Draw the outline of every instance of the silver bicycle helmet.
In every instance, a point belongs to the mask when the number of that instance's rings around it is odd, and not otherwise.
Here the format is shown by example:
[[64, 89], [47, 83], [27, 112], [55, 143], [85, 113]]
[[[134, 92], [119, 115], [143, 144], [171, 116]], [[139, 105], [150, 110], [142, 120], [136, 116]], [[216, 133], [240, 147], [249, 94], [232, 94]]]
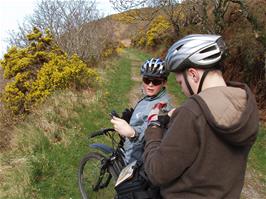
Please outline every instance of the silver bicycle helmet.
[[197, 34], [193, 34], [185, 37], [179, 40], [170, 47], [167, 54], [165, 61], [167, 70], [173, 72], [179, 72], [184, 70], [189, 67], [193, 67], [198, 68], [207, 69], [211, 68], [217, 64], [222, 58], [225, 52], [226, 47], [224, 41], [220, 35]]
[[163, 78], [166, 79], [169, 74], [168, 70], [167, 72], [163, 61], [161, 59], [157, 58], [158, 59], [153, 58], [149, 60], [148, 60], [141, 66], [141, 70], [140, 71], [142, 76], [149, 77], [159, 78]]

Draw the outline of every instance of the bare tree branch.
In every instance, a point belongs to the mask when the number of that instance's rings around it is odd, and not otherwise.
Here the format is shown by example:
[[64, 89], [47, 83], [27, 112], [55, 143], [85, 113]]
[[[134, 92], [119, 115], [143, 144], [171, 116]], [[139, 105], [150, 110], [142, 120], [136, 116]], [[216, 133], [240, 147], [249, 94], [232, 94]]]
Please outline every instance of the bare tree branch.
[[181, 0], [136, 0], [138, 1], [130, 0], [118, 0], [120, 1], [113, 0], [109, 0], [113, 5], [114, 9], [120, 12], [122, 12], [138, 8], [153, 8], [153, 10], [145, 15], [145, 12], [142, 12], [138, 10], [134, 10], [134, 12], [127, 12], [128, 16], [135, 20], [140, 20], [145, 21], [149, 23], [154, 19], [160, 10], [162, 10], [167, 17], [169, 21], [173, 26], [176, 33], [177, 34], [179, 34], [180, 25], [179, 24], [179, 14], [176, 8], [179, 4], [180, 4]]
[[111, 26], [109, 22], [104, 22], [98, 23], [99, 17], [99, 13], [95, 6], [95, 0], [90, 1], [88, 0], [76, 0], [72, 1], [60, 0], [40, 0], [37, 4], [33, 15], [26, 20], [24, 24], [20, 26], [18, 33], [13, 32], [9, 40], [9, 44], [14, 45], [21, 46], [25, 45], [25, 36], [31, 31], [33, 27], [37, 27], [42, 30], [49, 29], [58, 45], [70, 55], [76, 53], [85, 60], [98, 59], [101, 55], [104, 48], [106, 48], [107, 44], [111, 42], [110, 38], [113, 38], [112, 24]]
[[132, 9], [147, 7], [148, 0], [109, 0], [109, 1], [113, 6], [113, 8], [119, 12], [122, 12]]
[[224, 28], [225, 24], [224, 17], [227, 11], [230, 4], [231, 3], [239, 4], [243, 12], [243, 16], [247, 17], [248, 15], [247, 11], [246, 6], [245, 0], [212, 0], [213, 4], [214, 4], [214, 8], [213, 12], [215, 19], [215, 29], [216, 33], [221, 33]]

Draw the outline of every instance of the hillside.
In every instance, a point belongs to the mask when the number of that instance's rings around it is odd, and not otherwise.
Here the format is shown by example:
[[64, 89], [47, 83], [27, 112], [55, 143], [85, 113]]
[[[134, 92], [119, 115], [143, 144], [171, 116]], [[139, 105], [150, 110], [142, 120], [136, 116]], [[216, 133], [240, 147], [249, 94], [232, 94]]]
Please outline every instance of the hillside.
[[[96, 65], [99, 60], [104, 59], [112, 54], [112, 48], [117, 48], [117, 43], [121, 43], [121, 45], [127, 47], [131, 46], [151, 52], [156, 56], [163, 58], [166, 54], [168, 47], [180, 38], [188, 34], [201, 33], [215, 33], [215, 23], [214, 6], [211, 4], [205, 7], [207, 15], [205, 16], [207, 21], [202, 20], [202, 13], [196, 9], [194, 4], [190, 4], [185, 2], [179, 6], [175, 7], [172, 14], [167, 7], [163, 9], [151, 8], [147, 8], [135, 9], [117, 14], [111, 15], [85, 25], [83, 28], [85, 32], [94, 29], [98, 29], [94, 34], [102, 34], [97, 40], [93, 41], [91, 49], [78, 43], [73, 46], [74, 49], [62, 49], [72, 53], [77, 53], [85, 61], [91, 65]], [[266, 11], [266, 2], [262, 0], [253, 1], [248, 0], [245, 5], [245, 9], [233, 1], [229, 3], [223, 18], [223, 30], [217, 33], [222, 35], [228, 47], [228, 56], [225, 62], [226, 64], [224, 76], [227, 80], [240, 81], [247, 83], [251, 88], [256, 97], [260, 111], [260, 116], [262, 121], [266, 121], [266, 81], [265, 77], [266, 71], [265, 67], [266, 35], [266, 19], [265, 15]], [[0, 87], [2, 91], [4, 82], [1, 77]], [[179, 26], [179, 32], [176, 32], [174, 25]], [[199, 9], [203, 9], [202, 4], [198, 4]], [[85, 39], [82, 33], [80, 42]], [[170, 22], [172, 20], [176, 21], [174, 24]], [[70, 40], [66, 36], [65, 40]], [[92, 37], [89, 33], [87, 36]]]
[[[229, 3], [222, 21], [219, 22], [223, 24], [223, 29], [217, 33], [222, 35], [228, 47], [228, 55], [225, 61], [225, 79], [233, 81], [241, 81], [247, 83], [251, 88], [256, 97], [260, 111], [260, 116], [262, 121], [266, 121], [266, 81], [265, 77], [266, 71], [265, 55], [266, 49], [266, 19], [265, 15], [266, 11], [266, 2], [262, 0], [254, 1], [246, 1], [244, 9], [237, 3]], [[167, 13], [161, 10], [156, 11], [156, 9], [146, 8], [129, 11], [107, 17], [107, 19], [113, 21], [115, 28], [115, 37], [120, 41], [127, 41], [126, 43], [139, 48], [145, 49], [149, 52], [154, 52], [155, 55], [164, 58], [168, 47], [172, 45], [178, 39], [188, 34], [209, 33], [214, 33], [216, 20], [214, 13], [215, 8], [211, 5], [207, 6], [206, 15], [208, 21], [204, 21], [195, 7], [194, 13], [189, 9], [190, 4], [185, 4], [176, 8], [179, 13]], [[167, 21], [171, 17], [180, 18], [180, 22], [176, 22], [180, 29], [178, 33], [176, 32], [171, 24], [169, 25]], [[222, 11], [217, 8], [217, 12]], [[186, 12], [182, 16], [184, 9]]]
[[[105, 138], [87, 139], [88, 133], [103, 127], [110, 126], [108, 113], [114, 109], [121, 113], [124, 108], [133, 106], [140, 94], [139, 65], [151, 55], [132, 49], [128, 49], [117, 58], [105, 62], [106, 67], [103, 76], [105, 79], [105, 84], [96, 91], [89, 90], [79, 93], [69, 91], [59, 92], [50, 98], [43, 106], [38, 109], [21, 124], [14, 129], [12, 144], [12, 149], [0, 154], [0, 198], [14, 199], [21, 198], [38, 198], [42, 199], [51, 198], [72, 198], [78, 199], [80, 196], [78, 191], [76, 174], [79, 162], [82, 157], [92, 149], [88, 149], [88, 143], [100, 142], [109, 143]], [[265, 164], [257, 159], [260, 155], [261, 151], [260, 147], [265, 142], [265, 138], [261, 137], [258, 141], [251, 155], [246, 179], [246, 183], [242, 197], [244, 199], [261, 199], [266, 196], [264, 179], [266, 174], [262, 172]], [[173, 76], [170, 76], [168, 88], [177, 106], [183, 99], [177, 87]], [[92, 198], [109, 198], [112, 191], [111, 186], [107, 191], [98, 194]]]
[[[183, 21], [180, 25], [180, 31], [178, 35], [167, 21], [165, 13], [161, 11], [150, 21], [125, 17], [125, 13], [109, 16], [94, 23], [100, 24], [103, 20], [104, 27], [99, 32], [109, 31], [105, 41], [112, 41], [98, 50], [97, 55], [106, 51], [107, 56], [97, 56], [86, 62], [90, 64], [99, 72], [101, 79], [101, 84], [95, 87], [89, 87], [85, 89], [76, 89], [70, 88], [62, 90], [57, 90], [40, 105], [36, 105], [32, 108], [32, 112], [26, 115], [19, 116], [13, 121], [6, 112], [1, 112], [1, 120], [7, 122], [0, 131], [0, 198], [15, 199], [34, 198], [39, 199], [56, 198], [67, 198], [78, 199], [80, 196], [77, 185], [77, 170], [80, 159], [90, 151], [88, 144], [97, 142], [110, 144], [109, 140], [105, 138], [87, 139], [91, 131], [110, 126], [108, 113], [114, 109], [121, 113], [124, 108], [133, 106], [141, 94], [141, 80], [139, 76], [139, 65], [152, 56], [164, 58], [168, 48], [173, 42], [187, 34], [208, 32], [203, 26], [203, 21], [195, 14], [195, 18], [181, 16]], [[249, 157], [245, 183], [241, 199], [261, 199], [266, 198], [266, 91], [265, 67], [266, 45], [266, 2], [262, 0], [248, 0], [249, 18], [243, 17], [241, 8], [236, 4], [231, 4], [225, 16], [225, 25], [223, 30], [219, 33], [224, 37], [229, 49], [229, 54], [226, 60], [227, 67], [225, 74], [227, 80], [243, 81], [249, 85], [256, 96], [260, 110], [261, 125], [259, 135], [255, 145], [252, 149]], [[168, 88], [176, 106], [186, 99], [176, 85], [175, 79], [172, 75], [168, 82]], [[110, 188], [93, 198], [112, 198], [113, 190]], [[209, 17], [208, 26], [213, 29], [213, 19], [212, 6], [208, 11]], [[153, 13], [153, 9], [140, 9], [140, 13], [148, 16]], [[110, 43], [116, 43], [111, 47], [118, 48], [117, 53], [108, 53]], [[6, 81], [0, 77], [0, 90], [2, 91]], [[83, 50], [92, 49], [88, 46], [84, 45]], [[94, 42], [98, 44], [102, 40], [98, 39]], [[93, 27], [95, 24], [89, 24], [88, 28]], [[120, 47], [126, 47], [122, 51]]]

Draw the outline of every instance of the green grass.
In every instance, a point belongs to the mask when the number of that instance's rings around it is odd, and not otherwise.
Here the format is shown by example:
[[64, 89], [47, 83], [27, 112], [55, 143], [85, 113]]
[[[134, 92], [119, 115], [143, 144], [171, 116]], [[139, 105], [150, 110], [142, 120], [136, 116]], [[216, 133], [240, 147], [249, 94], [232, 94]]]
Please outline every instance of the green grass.
[[266, 129], [263, 127], [261, 127], [256, 141], [254, 145], [251, 150], [249, 159], [248, 164], [257, 171], [259, 172], [260, 179], [265, 185], [266, 183]]
[[[117, 65], [113, 65], [109, 70], [104, 77], [106, 81], [103, 87], [103, 95], [101, 95], [99, 101], [90, 105], [89, 107], [81, 107], [77, 108], [79, 116], [78, 120], [84, 132], [88, 132], [102, 128], [111, 126], [108, 113], [113, 109], [121, 112], [123, 108], [127, 107], [128, 101], [127, 96], [128, 90], [130, 90], [132, 83], [130, 79], [130, 63], [128, 59], [121, 58], [117, 63]], [[77, 190], [77, 179], [76, 175], [79, 161], [89, 150], [87, 146], [88, 142], [86, 137], [87, 133], [85, 133], [80, 138], [74, 139], [68, 147], [64, 147], [62, 146], [54, 148], [49, 152], [48, 161], [53, 168], [48, 169], [54, 171], [53, 175], [46, 174], [47, 179], [41, 181], [36, 184], [42, 194], [42, 198], [59, 198], [63, 196], [63, 198], [80, 198], [79, 194]], [[94, 139], [90, 142], [106, 142], [101, 139]], [[50, 195], [46, 193], [50, 193]]]
[[[17, 127], [15, 141], [16, 145], [11, 152], [7, 153], [1, 157], [1, 167], [8, 166], [14, 166], [4, 174], [4, 180], [1, 184], [0, 193], [0, 198], [50, 198], [80, 198], [77, 183], [77, 172], [79, 161], [89, 150], [88, 144], [94, 142], [109, 142], [104, 138], [98, 138], [88, 141], [87, 137], [89, 132], [97, 130], [104, 127], [111, 127], [109, 112], [113, 109], [120, 113], [124, 108], [128, 107], [128, 92], [133, 85], [130, 72], [131, 64], [129, 58], [123, 57], [111, 62], [110, 62], [104, 75], [104, 82], [100, 89], [98, 87], [96, 93], [85, 95], [74, 93], [68, 95], [63, 93], [59, 93], [52, 99], [37, 113], [33, 116], [29, 117], [25, 123]], [[86, 102], [85, 98], [93, 98], [93, 100]], [[23, 158], [24, 162], [17, 161]], [[113, 188], [110, 188], [110, 192], [113, 192]]]
[[[0, 198], [15, 199], [38, 198], [36, 199], [80, 198], [77, 183], [77, 172], [79, 161], [84, 155], [90, 151], [88, 144], [97, 142], [104, 143], [111, 143], [105, 137], [97, 138], [88, 140], [87, 136], [93, 131], [97, 130], [103, 127], [111, 127], [110, 118], [108, 114], [111, 110], [116, 110], [119, 114], [129, 105], [128, 93], [134, 84], [131, 78], [131, 62], [130, 57], [141, 63], [150, 58], [149, 54], [141, 52], [135, 49], [127, 49], [122, 56], [110, 61], [107, 66], [103, 75], [104, 82], [102, 86], [94, 89], [94, 91], [79, 93], [69, 91], [59, 92], [49, 99], [49, 101], [32, 115], [22, 124], [16, 127], [14, 134], [13, 147], [12, 151], [4, 154], [0, 154], [0, 186]], [[251, 151], [248, 164], [261, 173], [260, 180], [265, 183], [266, 169], [266, 130], [261, 128], [257, 141]], [[168, 90], [174, 97], [178, 103], [182, 103], [186, 98], [182, 93], [179, 86], [176, 84], [174, 75], [171, 74], [168, 81]], [[107, 192], [106, 198], [113, 193], [113, 187], [110, 187]]]
[[144, 52], [145, 51], [141, 51], [138, 49], [131, 48], [127, 49], [128, 53], [132, 54], [136, 57], [137, 57], [140, 62], [141, 60], [144, 64], [144, 60], [145, 61], [148, 59], [152, 58], [150, 53]]
[[185, 101], [187, 97], [183, 94], [180, 87], [177, 83], [175, 78], [175, 74], [174, 73], [170, 73], [169, 77], [168, 78], [168, 88], [167, 86], [169, 93], [170, 93], [174, 96], [174, 100], [175, 100], [177, 105], [178, 105]]

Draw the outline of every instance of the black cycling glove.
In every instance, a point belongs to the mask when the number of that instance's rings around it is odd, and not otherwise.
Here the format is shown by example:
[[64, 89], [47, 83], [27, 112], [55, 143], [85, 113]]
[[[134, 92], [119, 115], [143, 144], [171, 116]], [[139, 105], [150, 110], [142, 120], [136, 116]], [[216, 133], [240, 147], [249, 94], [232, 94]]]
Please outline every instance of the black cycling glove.
[[128, 108], [130, 109], [126, 108], [122, 113], [122, 114], [121, 118], [125, 120], [125, 122], [126, 120], [128, 124], [129, 123], [131, 118], [134, 111], [134, 109], [132, 108]]
[[167, 126], [170, 120], [170, 116], [167, 114], [169, 112], [164, 112], [158, 115], [158, 121], [161, 127], [163, 128], [167, 128]]

